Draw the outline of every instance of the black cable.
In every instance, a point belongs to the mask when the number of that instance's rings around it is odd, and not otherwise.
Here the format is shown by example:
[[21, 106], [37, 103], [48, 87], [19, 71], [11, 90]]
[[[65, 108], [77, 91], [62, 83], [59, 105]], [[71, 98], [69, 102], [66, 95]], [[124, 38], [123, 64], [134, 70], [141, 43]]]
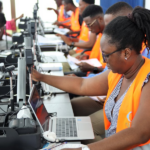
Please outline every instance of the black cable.
[[8, 94], [12, 91], [13, 91], [13, 89], [17, 86], [15, 85], [12, 90], [9, 91], [9, 92], [1, 96], [0, 97], [1, 98], [5, 97], [3, 96], [8, 96]]

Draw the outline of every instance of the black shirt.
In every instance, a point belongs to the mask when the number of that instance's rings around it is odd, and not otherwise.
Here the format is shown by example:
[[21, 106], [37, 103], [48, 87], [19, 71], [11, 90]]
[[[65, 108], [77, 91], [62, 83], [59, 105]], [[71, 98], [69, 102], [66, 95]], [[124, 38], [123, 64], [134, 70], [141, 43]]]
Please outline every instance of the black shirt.
[[0, 13], [0, 28], [6, 24], [6, 19], [4, 14], [2, 13]]

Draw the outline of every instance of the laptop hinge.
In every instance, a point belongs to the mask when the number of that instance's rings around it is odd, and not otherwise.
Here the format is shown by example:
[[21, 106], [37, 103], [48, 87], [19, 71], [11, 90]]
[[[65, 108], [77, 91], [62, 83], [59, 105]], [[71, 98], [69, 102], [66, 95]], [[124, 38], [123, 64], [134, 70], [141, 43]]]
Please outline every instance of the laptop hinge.
[[48, 113], [48, 116], [53, 117], [57, 117], [57, 112], [52, 112], [54, 113]]

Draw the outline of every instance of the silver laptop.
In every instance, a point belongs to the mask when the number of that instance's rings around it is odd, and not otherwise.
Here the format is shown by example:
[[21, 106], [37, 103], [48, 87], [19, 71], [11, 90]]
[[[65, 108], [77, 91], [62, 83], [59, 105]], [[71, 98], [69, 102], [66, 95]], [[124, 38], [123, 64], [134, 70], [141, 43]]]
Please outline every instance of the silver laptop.
[[94, 135], [92, 126], [91, 122], [90, 117], [50, 117], [43, 103], [43, 99], [41, 99], [35, 85], [33, 85], [30, 96], [28, 101], [35, 116], [41, 128], [42, 132], [44, 132], [50, 130], [51, 132], [55, 132], [58, 139], [69, 140], [77, 140], [90, 139], [94, 139]]

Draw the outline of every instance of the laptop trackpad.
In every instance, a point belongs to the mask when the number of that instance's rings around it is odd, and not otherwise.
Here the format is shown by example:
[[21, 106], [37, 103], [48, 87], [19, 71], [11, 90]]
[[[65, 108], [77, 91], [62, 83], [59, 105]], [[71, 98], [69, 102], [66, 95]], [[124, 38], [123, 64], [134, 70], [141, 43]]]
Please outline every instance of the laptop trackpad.
[[91, 124], [89, 123], [78, 123], [78, 130], [82, 131], [86, 130], [90, 130], [91, 128]]
[[91, 124], [89, 123], [79, 123], [78, 126], [78, 133], [79, 139], [94, 139], [94, 136]]

